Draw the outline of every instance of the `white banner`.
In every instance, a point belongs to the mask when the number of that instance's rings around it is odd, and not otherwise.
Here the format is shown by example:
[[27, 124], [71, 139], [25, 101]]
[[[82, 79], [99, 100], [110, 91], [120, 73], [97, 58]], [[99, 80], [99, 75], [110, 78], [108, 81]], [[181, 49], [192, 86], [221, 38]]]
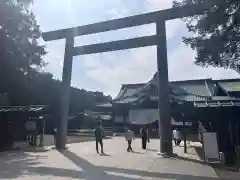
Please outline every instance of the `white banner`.
[[214, 132], [204, 132], [203, 135], [203, 140], [205, 156], [206, 160], [210, 162], [213, 161], [219, 161], [218, 142], [217, 144], [217, 134]]

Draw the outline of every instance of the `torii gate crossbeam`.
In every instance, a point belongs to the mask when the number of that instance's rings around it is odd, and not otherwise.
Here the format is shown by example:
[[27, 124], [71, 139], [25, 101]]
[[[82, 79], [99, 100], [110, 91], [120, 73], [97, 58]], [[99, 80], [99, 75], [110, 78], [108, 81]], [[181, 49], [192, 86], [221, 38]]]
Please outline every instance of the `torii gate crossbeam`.
[[[64, 149], [66, 144], [67, 126], [67, 118], [69, 110], [69, 104], [70, 88], [72, 68], [72, 62], [73, 56], [79, 55], [90, 54], [105, 52], [150, 46], [157, 45], [157, 66], [159, 86], [158, 90], [159, 102], [159, 117], [160, 148], [160, 152], [168, 155], [172, 155], [172, 133], [170, 115], [169, 89], [168, 78], [167, 48], [165, 21], [184, 17], [203, 14], [209, 8], [208, 4], [200, 4], [196, 5], [185, 6], [163, 10], [129, 17], [106, 21], [98, 23], [92, 24], [71, 28], [47, 32], [43, 33], [43, 39], [46, 41], [61, 39], [66, 38], [64, 61], [62, 79], [62, 88], [61, 101], [59, 105], [59, 122], [58, 126], [56, 147], [59, 149]], [[156, 23], [156, 35], [135, 38], [110, 42], [86, 45], [77, 47], [74, 47], [74, 37], [78, 36], [91, 34], [126, 28], [142, 25], [152, 23]]]

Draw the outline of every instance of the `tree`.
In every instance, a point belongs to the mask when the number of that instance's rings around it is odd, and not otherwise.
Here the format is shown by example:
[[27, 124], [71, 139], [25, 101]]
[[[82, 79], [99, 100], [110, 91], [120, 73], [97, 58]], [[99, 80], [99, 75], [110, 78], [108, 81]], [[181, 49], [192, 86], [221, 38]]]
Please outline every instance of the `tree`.
[[[37, 40], [41, 34], [33, 13], [28, 10], [28, 6], [31, 2], [31, 0], [0, 0], [0, 105], [15, 105], [19, 106], [30, 105], [50, 105], [50, 116], [46, 124], [46, 130], [49, 131], [55, 126], [55, 122], [59, 120], [56, 115], [59, 110], [58, 108], [61, 88], [61, 82], [53, 79], [53, 75], [49, 73], [44, 73], [40, 71], [43, 66], [47, 64], [42, 59], [45, 52], [44, 47], [38, 45]], [[91, 92], [71, 87], [71, 93], [69, 115], [73, 115], [82, 112], [86, 109], [92, 109], [97, 103], [110, 101], [110, 97], [105, 96], [102, 92]], [[80, 119], [74, 121], [82, 120], [84, 117], [79, 117]], [[76, 123], [80, 126], [81, 122]]]
[[[37, 40], [40, 36], [40, 31], [39, 27], [36, 22], [34, 14], [28, 10], [28, 6], [31, 2], [31, 0], [1, 0], [0, 3], [0, 92], [8, 94], [11, 102], [21, 101], [23, 100], [22, 104], [27, 104], [23, 102], [26, 101], [28, 96], [29, 80], [37, 74], [39, 69], [45, 65], [44, 61], [42, 59], [43, 55], [45, 54], [44, 47], [37, 44]], [[12, 97], [15, 101], [11, 101]]]
[[40, 36], [40, 31], [39, 27], [36, 22], [34, 14], [28, 10], [28, 4], [32, 1], [28, 0], [0, 0], [0, 23], [1, 45], [1, 67], [5, 67], [0, 70], [5, 70], [6, 73], [13, 72], [13, 70], [22, 72], [25, 75], [37, 70], [38, 68], [43, 67], [44, 63], [41, 57], [45, 54], [44, 47], [37, 44], [36, 41]]
[[188, 18], [182, 18], [186, 23], [188, 30], [194, 34], [192, 37], [183, 37], [183, 42], [191, 46], [191, 48], [197, 51], [197, 55], [195, 59], [195, 64], [202, 66], [214, 66], [228, 68], [232, 69], [240, 73], [240, 0], [174, 0], [173, 7], [177, 7], [185, 5], [205, 3], [208, 3], [209, 9], [203, 13], [205, 15], [198, 15]]
[[[38, 45], [37, 40], [41, 35], [39, 26], [38, 26], [33, 13], [28, 10], [28, 5], [33, 1], [29, 0], [0, 0], [0, 94], [7, 93], [10, 105], [48, 105], [52, 107], [53, 111], [56, 110], [59, 103], [60, 89], [61, 91], [60, 81], [54, 80], [52, 74], [40, 72], [41, 68], [46, 64], [42, 59], [45, 54], [44, 47]], [[87, 109], [92, 108], [95, 104], [100, 102], [109, 101], [109, 97], [104, 96], [104, 94], [100, 92], [90, 92], [71, 87], [70, 113], [73, 114], [80, 112], [87, 108]]]

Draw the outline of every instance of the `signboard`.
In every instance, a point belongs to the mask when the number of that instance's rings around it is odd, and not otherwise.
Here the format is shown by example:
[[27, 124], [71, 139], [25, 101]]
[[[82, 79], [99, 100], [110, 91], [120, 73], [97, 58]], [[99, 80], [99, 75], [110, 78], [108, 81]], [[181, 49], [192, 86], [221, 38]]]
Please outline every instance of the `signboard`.
[[209, 162], [219, 162], [219, 154], [218, 150], [217, 135], [215, 132], [204, 132], [203, 135], [203, 144], [205, 156], [205, 159]]

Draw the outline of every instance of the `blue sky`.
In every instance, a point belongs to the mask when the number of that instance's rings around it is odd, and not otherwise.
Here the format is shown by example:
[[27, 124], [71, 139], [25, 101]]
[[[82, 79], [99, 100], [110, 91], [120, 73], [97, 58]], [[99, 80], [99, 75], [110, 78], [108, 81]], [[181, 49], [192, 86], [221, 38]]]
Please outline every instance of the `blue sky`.
[[[156, 70], [156, 47], [147, 47], [130, 50], [111, 52], [99, 54], [74, 57], [72, 79], [71, 85], [93, 91], [102, 91], [106, 94], [110, 94], [114, 97], [118, 92], [122, 84], [133, 83], [140, 83], [148, 81], [152, 76]], [[144, 13], [164, 9], [171, 7], [171, 0], [99, 0], [92, 1], [86, 0], [35, 0], [32, 8], [37, 18], [39, 24], [43, 32], [64, 28], [82, 25]], [[170, 80], [181, 80], [205, 78], [221, 79], [224, 78], [235, 78], [239, 76], [234, 71], [211, 67], [207, 68], [202, 68], [193, 64], [194, 60], [195, 52], [181, 42], [181, 37], [189, 35], [182, 20], [173, 20], [167, 22], [168, 57], [169, 77]], [[152, 24], [143, 26], [85, 36], [75, 38], [75, 46], [128, 38], [154, 34], [155, 32], [155, 25]], [[48, 54], [44, 58], [48, 64], [44, 69], [44, 71], [53, 73], [55, 79], [61, 79], [64, 50], [64, 40], [58, 40], [45, 43]]]

